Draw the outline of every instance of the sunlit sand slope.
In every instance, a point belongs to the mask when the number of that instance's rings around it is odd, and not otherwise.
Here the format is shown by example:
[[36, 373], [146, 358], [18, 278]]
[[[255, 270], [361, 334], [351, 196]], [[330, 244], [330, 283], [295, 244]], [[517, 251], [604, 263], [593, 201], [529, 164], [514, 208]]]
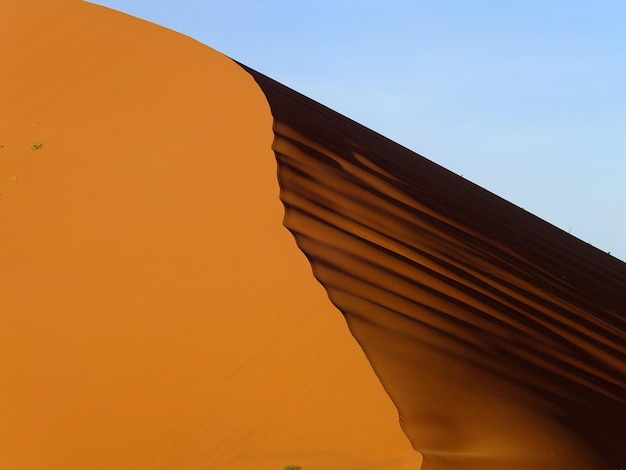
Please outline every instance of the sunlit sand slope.
[[281, 470], [290, 463], [306, 470], [366, 469], [379, 470], [415, 470], [420, 462], [398, 422], [398, 414], [368, 362], [282, 222], [283, 214], [272, 148], [272, 120], [267, 101], [252, 77], [231, 60], [186, 37], [112, 11], [75, 0], [4, 0], [1, 7], [0, 147], [0, 470], [128, 469]]
[[266, 94], [275, 120], [273, 147], [278, 160], [281, 197], [286, 209], [285, 223], [312, 264], [314, 272], [344, 316], [399, 411], [403, 427], [416, 449], [424, 454], [424, 469], [562, 470], [619, 469], [626, 466], [626, 265], [396, 144], [257, 73], [250, 71]]

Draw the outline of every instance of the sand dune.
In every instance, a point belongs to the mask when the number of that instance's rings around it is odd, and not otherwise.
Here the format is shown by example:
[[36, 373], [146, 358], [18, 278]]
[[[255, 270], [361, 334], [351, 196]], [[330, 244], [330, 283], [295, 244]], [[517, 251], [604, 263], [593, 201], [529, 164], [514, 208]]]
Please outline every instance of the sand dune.
[[625, 346], [626, 265], [371, 131], [184, 36], [110, 10], [76, 0], [8, 0], [1, 21], [4, 74], [0, 75], [0, 337], [0, 469], [145, 469], [278, 470], [297, 464], [304, 470], [409, 470], [424, 469], [616, 469], [625, 464]]
[[285, 223], [312, 264], [314, 272], [340, 310], [400, 412], [403, 427], [416, 449], [424, 454], [424, 469], [593, 469], [620, 468], [626, 460], [626, 265], [408, 150], [257, 73], [250, 70], [268, 98], [274, 116], [275, 148], [282, 199], [286, 209]]
[[[9, 4], [10, 15], [2, 15], [3, 72], [0, 76], [1, 115], [0, 120], [0, 378], [0, 469], [152, 469], [281, 470], [290, 463], [306, 469], [351, 469], [401, 470], [419, 467], [419, 459], [398, 424], [398, 414], [337, 310], [332, 305], [282, 222], [269, 106], [251, 76], [231, 60], [188, 38], [132, 18], [79, 1], [19, 0]], [[35, 141], [43, 146], [31, 152]]]

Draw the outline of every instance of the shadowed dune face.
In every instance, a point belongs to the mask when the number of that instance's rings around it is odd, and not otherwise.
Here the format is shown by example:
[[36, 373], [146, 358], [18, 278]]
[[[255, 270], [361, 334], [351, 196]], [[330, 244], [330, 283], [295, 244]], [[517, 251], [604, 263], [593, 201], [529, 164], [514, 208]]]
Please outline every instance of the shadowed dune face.
[[626, 303], [626, 265], [401, 147], [251, 70], [266, 95], [275, 118], [273, 147], [278, 160], [281, 198], [285, 206], [285, 223], [312, 264], [315, 274], [344, 316], [399, 411], [403, 427], [416, 449], [424, 454], [424, 469], [619, 469], [626, 462], [626, 328], [624, 310]]
[[0, 76], [0, 331], [0, 469], [147, 469], [276, 470], [291, 464], [319, 470], [343, 469], [408, 470], [419, 467], [419, 460], [399, 426], [397, 412], [341, 317], [311, 274], [310, 267], [283, 225], [272, 143], [272, 120], [267, 101], [252, 78], [231, 60], [190, 39], [115, 12], [78, 1], [20, 0], [4, 2], [0, 25], [3, 72]]

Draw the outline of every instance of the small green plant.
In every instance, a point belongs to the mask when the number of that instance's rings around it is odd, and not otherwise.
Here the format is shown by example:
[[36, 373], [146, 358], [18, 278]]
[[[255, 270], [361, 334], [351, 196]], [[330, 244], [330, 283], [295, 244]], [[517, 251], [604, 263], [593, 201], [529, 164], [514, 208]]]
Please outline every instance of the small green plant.
[[42, 149], [42, 144], [38, 142], [35, 142], [31, 147], [31, 151], [35, 151], [40, 149], [41, 147]]

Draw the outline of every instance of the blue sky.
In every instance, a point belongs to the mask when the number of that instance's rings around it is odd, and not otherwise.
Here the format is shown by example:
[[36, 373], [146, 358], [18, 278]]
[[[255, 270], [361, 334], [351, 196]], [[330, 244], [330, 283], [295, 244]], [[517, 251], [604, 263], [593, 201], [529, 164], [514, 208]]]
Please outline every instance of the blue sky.
[[316, 100], [407, 147], [618, 258], [626, 261], [626, 1], [622, 0], [300, 0], [94, 0], [98, 3], [186, 34]]

